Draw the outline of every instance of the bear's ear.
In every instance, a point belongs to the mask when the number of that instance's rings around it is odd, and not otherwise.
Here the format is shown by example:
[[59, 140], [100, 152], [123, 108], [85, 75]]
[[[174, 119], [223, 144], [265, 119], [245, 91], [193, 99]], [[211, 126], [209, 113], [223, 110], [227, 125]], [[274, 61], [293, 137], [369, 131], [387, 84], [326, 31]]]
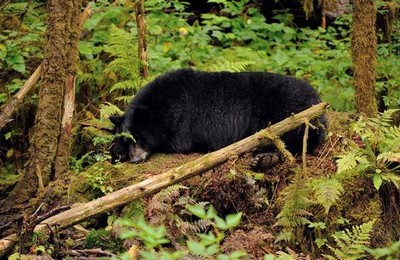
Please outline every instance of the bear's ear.
[[110, 116], [109, 118], [112, 123], [116, 126], [120, 126], [123, 120], [123, 117], [119, 116]]

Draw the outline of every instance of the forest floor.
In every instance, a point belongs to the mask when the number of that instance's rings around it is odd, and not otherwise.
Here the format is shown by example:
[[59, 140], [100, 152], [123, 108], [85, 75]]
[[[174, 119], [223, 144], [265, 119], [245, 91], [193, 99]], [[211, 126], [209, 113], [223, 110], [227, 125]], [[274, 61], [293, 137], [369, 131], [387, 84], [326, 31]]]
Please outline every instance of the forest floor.
[[[50, 240], [42, 241], [38, 238], [34, 241], [24, 241], [25, 253], [38, 253], [58, 258], [92, 259], [98, 257], [109, 257], [119, 252], [128, 251], [134, 256], [139, 249], [145, 249], [141, 238], [120, 239], [122, 227], [114, 223], [116, 219], [122, 217], [134, 219], [143, 216], [148, 223], [155, 226], [165, 225], [167, 231], [166, 237], [170, 242], [162, 247], [167, 251], [186, 250], [183, 240], [194, 237], [199, 233], [206, 233], [215, 229], [210, 221], [201, 220], [188, 212], [187, 205], [200, 204], [205, 206], [213, 205], [220, 217], [239, 212], [243, 214], [240, 225], [234, 229], [225, 232], [225, 237], [220, 244], [220, 252], [228, 254], [240, 249], [246, 250], [249, 259], [263, 259], [264, 255], [284, 252], [298, 259], [317, 259], [323, 253], [329, 252], [328, 248], [322, 249], [316, 248], [314, 241], [317, 235], [314, 230], [304, 227], [297, 227], [293, 229], [295, 241], [288, 243], [275, 243], [281, 229], [277, 223], [277, 217], [282, 209], [284, 201], [281, 195], [300, 171], [307, 175], [303, 178], [311, 180], [314, 176], [332, 176], [336, 171], [335, 155], [349, 149], [351, 143], [359, 143], [358, 138], [352, 134], [350, 125], [355, 121], [355, 116], [345, 113], [329, 112], [329, 133], [327, 142], [319, 150], [317, 155], [308, 155], [306, 161], [306, 170], [302, 172], [304, 166], [301, 156], [297, 157], [295, 163], [284, 162], [263, 173], [252, 172], [249, 166], [251, 154], [227, 162], [209, 171], [163, 190], [157, 194], [137, 200], [125, 206], [54, 234]], [[59, 180], [53, 184], [53, 189], [46, 199], [46, 208], [50, 210], [65, 204], [86, 202], [150, 177], [162, 173], [198, 158], [201, 154], [177, 155], [156, 154], [143, 164], [126, 164], [112, 165], [108, 162], [98, 162], [79, 174], [72, 174], [68, 180]], [[375, 215], [379, 217], [381, 213], [381, 205], [371, 198], [373, 187], [371, 183], [347, 183], [342, 201], [330, 211], [331, 216], [342, 216], [352, 224], [362, 224]], [[308, 218], [323, 219], [323, 207], [311, 206]], [[389, 240], [381, 231], [371, 236], [372, 244], [381, 245], [382, 241]], [[204, 259], [192, 255], [189, 259]], [[382, 221], [377, 227], [383, 227], [386, 222]], [[325, 217], [328, 223], [331, 218]]]

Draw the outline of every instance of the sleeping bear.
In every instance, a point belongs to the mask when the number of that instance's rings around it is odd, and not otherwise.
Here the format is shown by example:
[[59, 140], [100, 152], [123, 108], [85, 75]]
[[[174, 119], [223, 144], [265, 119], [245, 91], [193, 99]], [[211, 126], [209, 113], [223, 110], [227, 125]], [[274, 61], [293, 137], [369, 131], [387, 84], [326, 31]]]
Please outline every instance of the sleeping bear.
[[[114, 125], [114, 133], [117, 134], [111, 146], [112, 161], [137, 163], [145, 161], [150, 155], [157, 152], [166, 153], [179, 153], [200, 152], [205, 153], [219, 149], [253, 134], [258, 131], [291, 115], [306, 109], [320, 102], [319, 96], [313, 88], [304, 81], [287, 76], [264, 72], [203, 72], [190, 69], [182, 69], [160, 76], [140, 90], [130, 103], [122, 116], [113, 116], [109, 118]], [[317, 129], [310, 129], [307, 146], [308, 152], [312, 152], [324, 141], [326, 129], [326, 118], [322, 116], [311, 122]], [[302, 152], [304, 126], [285, 134], [281, 137], [289, 151], [294, 154]], [[133, 138], [124, 133], [132, 134]]]

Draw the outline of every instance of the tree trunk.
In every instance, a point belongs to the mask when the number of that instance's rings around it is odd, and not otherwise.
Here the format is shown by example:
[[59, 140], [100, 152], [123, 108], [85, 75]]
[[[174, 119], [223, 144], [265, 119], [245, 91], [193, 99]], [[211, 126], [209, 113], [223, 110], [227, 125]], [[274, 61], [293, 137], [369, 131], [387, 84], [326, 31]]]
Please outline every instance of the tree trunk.
[[148, 75], [147, 51], [146, 34], [145, 12], [144, 7], [144, 0], [139, 0], [138, 2], [137, 0], [135, 7], [136, 19], [138, 35], [138, 45], [139, 57], [141, 62], [140, 67], [140, 74], [142, 78], [146, 78]]
[[[24, 174], [5, 202], [4, 208], [15, 209], [16, 204], [24, 207], [26, 202], [37, 194], [38, 190], [42, 189], [54, 178], [55, 172], [59, 169], [64, 169], [68, 166], [69, 158], [69, 140], [65, 139], [64, 133], [61, 135], [63, 112], [63, 108], [66, 85], [71, 83], [75, 74], [78, 54], [77, 49], [78, 38], [80, 33], [78, 16], [79, 17], [82, 0], [74, 0], [70, 1], [58, 0], [51, 0], [47, 2], [48, 4], [48, 16], [46, 38], [44, 49], [44, 59], [42, 64], [41, 87], [39, 91], [39, 96], [38, 109], [35, 120], [35, 124], [31, 131], [29, 157]], [[56, 154], [63, 156], [62, 162], [56, 160]]]
[[353, 5], [354, 9], [353, 14], [353, 20], [351, 37], [352, 47], [352, 56], [354, 65], [355, 91], [356, 108], [358, 112], [367, 116], [372, 117], [376, 116], [378, 112], [375, 90], [376, 57], [377, 41], [375, 25], [376, 23], [376, 8], [373, 0], [354, 0]]
[[[71, 12], [72, 16], [68, 20], [68, 35], [63, 36], [66, 42], [64, 49], [67, 56], [65, 66], [66, 72], [66, 76], [64, 79], [64, 100], [63, 113], [60, 132], [59, 139], [55, 161], [55, 177], [57, 178], [68, 171], [70, 156], [70, 151], [72, 136], [72, 123], [75, 101], [75, 76], [78, 65], [78, 44], [81, 31], [81, 25], [82, 21], [78, 19], [80, 12], [80, 8], [82, 4], [82, 0], [74, 0]], [[67, 55], [71, 55], [69, 59]]]

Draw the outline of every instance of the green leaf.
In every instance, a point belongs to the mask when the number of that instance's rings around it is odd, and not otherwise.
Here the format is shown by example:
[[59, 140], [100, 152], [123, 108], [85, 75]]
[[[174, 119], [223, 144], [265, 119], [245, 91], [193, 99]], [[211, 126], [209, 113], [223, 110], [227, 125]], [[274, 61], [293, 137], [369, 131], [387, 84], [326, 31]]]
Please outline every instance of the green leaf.
[[231, 259], [230, 256], [229, 256], [225, 254], [221, 254], [217, 256], [217, 260], [230, 260]]
[[213, 205], [210, 205], [207, 211], [206, 218], [207, 219], [211, 219], [215, 217], [216, 215], [217, 217], [217, 214]]
[[320, 248], [325, 245], [328, 241], [327, 239], [323, 238], [324, 239], [318, 238], [315, 240], [315, 242], [318, 247], [319, 248]]
[[17, 71], [21, 73], [25, 73], [26, 69], [25, 67], [25, 63], [15, 63], [11, 65], [11, 69], [12, 68]]
[[383, 180], [392, 182], [396, 187], [398, 189], [400, 189], [400, 176], [398, 174], [392, 173], [384, 173], [386, 174], [382, 175], [381, 176]]
[[8, 260], [17, 260], [21, 259], [21, 255], [19, 253], [15, 253], [13, 254], [9, 256], [8, 255]]
[[378, 190], [379, 190], [383, 182], [383, 180], [381, 174], [374, 174], [373, 177], [373, 184], [377, 191]]
[[131, 219], [125, 218], [121, 218], [119, 219], [115, 222], [115, 223], [122, 226], [134, 227], [136, 223], [136, 222]]
[[225, 230], [230, 228], [225, 221], [225, 220], [218, 216], [215, 216], [214, 219], [216, 226], [220, 229]]
[[200, 205], [188, 205], [187, 208], [190, 213], [202, 219], [206, 219], [207, 217], [205, 209]]
[[138, 233], [131, 230], [126, 229], [122, 231], [120, 235], [120, 238], [123, 239], [129, 239], [135, 237], [136, 237], [137, 234]]
[[213, 244], [209, 246], [208, 246], [205, 251], [203, 255], [206, 256], [210, 256], [215, 254], [219, 252], [219, 245], [217, 244]]
[[201, 243], [206, 246], [213, 244], [217, 242], [218, 242], [218, 241], [215, 235], [211, 232], [207, 233], [209, 234], [201, 234], [201, 233], [197, 235], [201, 238]]
[[325, 222], [313, 222], [308, 225], [311, 228], [315, 228], [321, 230], [326, 229], [326, 226]]
[[1, 60], [5, 58], [7, 55], [7, 48], [4, 46], [6, 45], [0, 44], [0, 58]]
[[242, 213], [237, 213], [235, 214], [230, 214], [226, 216], [225, 221], [228, 227], [229, 228], [233, 228], [239, 225], [240, 221], [241, 221]]
[[376, 259], [380, 259], [386, 256], [386, 259], [396, 259], [394, 258], [387, 257], [392, 255], [394, 256], [400, 252], [400, 241], [397, 241], [390, 245], [389, 247], [372, 249], [366, 249], [368, 253], [370, 253]]
[[79, 47], [78, 45], [79, 52], [81, 55], [85, 55], [89, 58], [92, 59], [93, 57], [93, 53], [94, 47], [92, 43], [87, 41], [79, 41]]
[[200, 243], [192, 240], [188, 240], [187, 243], [187, 245], [191, 253], [195, 255], [203, 255], [206, 249], [206, 247]]

